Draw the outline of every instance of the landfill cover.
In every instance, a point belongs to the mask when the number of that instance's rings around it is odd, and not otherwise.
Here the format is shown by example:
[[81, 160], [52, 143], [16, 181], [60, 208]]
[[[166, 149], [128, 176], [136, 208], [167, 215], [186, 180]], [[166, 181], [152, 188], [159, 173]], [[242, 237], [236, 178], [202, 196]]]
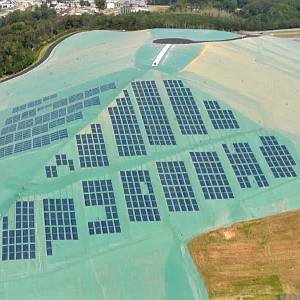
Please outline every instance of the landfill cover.
[[[0, 244], [0, 299], [133, 299], [208, 299], [208, 294], [201, 277], [197, 272], [187, 249], [187, 242], [196, 235], [223, 226], [299, 208], [299, 142], [299, 111], [300, 43], [293, 40], [262, 36], [235, 40], [239, 34], [209, 30], [178, 30], [155, 29], [135, 32], [92, 31], [75, 34], [57, 45], [45, 62], [29, 72], [0, 84]], [[152, 43], [154, 39], [176, 39], [181, 38], [206, 42], [187, 44], [171, 45], [157, 67], [151, 65], [165, 45]]]

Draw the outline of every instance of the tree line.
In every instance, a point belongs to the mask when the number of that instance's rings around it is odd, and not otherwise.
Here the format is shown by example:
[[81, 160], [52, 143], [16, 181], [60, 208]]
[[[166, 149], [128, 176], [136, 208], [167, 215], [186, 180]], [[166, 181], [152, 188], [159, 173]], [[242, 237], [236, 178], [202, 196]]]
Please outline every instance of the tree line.
[[[275, 29], [282, 28], [300, 27], [300, 0], [224, 0], [185, 0], [184, 8], [181, 2], [176, 2], [169, 11], [162, 13], [142, 13], [119, 16], [99, 14], [93, 15], [86, 14], [79, 16], [59, 16], [53, 9], [43, 6], [23, 11], [15, 11], [0, 19], [0, 76], [13, 74], [27, 67], [35, 61], [42, 46], [67, 33], [82, 30], [102, 29], [125, 30], [136, 30], [152, 28], [179, 28], [214, 29], [230, 31]], [[190, 8], [196, 5], [217, 7], [233, 12], [225, 15], [217, 16], [207, 14], [201, 14]], [[228, 6], [224, 7], [225, 3], [233, 2], [234, 6]], [[242, 8], [236, 12], [235, 5]]]

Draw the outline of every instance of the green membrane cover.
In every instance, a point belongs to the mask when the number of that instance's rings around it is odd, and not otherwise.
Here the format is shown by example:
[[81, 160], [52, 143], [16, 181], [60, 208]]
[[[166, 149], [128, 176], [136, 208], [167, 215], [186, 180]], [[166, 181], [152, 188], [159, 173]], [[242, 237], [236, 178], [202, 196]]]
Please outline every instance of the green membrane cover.
[[[156, 29], [151, 31], [127, 32], [94, 31], [77, 34], [65, 40], [55, 48], [47, 61], [29, 73], [0, 84], [0, 171], [1, 252], [0, 293], [2, 299], [208, 299], [206, 288], [195, 268], [186, 247], [188, 240], [201, 233], [222, 226], [299, 208], [298, 192], [299, 184], [299, 139], [281, 131], [263, 127], [210, 94], [209, 88], [218, 89], [220, 93], [228, 94], [228, 90], [216, 82], [209, 82], [205, 89], [202, 76], [181, 71], [192, 61], [200, 55], [204, 48], [204, 44], [173, 45], [157, 68], [150, 65], [164, 46], [151, 43], [156, 38], [183, 38], [195, 40], [222, 40], [239, 37], [232, 33], [204, 30], [174, 30]], [[260, 108], [250, 103], [246, 97], [235, 94], [241, 105], [249, 105], [260, 114]], [[299, 68], [292, 71], [299, 77]]]

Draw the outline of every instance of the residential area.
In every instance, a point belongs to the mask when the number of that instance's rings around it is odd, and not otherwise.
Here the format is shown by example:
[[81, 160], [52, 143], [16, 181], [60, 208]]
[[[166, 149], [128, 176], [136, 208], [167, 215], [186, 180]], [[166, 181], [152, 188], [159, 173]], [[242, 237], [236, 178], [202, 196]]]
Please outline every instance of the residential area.
[[39, 6], [45, 2], [49, 8], [55, 9], [58, 14], [63, 16], [66, 15], [81, 15], [86, 13], [89, 14], [94, 14], [100, 11], [105, 14], [111, 14], [120, 15], [131, 13], [146, 12], [150, 11], [145, 0], [78, 0], [0, 0], [0, 16], [3, 16], [15, 10], [24, 10], [27, 8], [34, 6]]

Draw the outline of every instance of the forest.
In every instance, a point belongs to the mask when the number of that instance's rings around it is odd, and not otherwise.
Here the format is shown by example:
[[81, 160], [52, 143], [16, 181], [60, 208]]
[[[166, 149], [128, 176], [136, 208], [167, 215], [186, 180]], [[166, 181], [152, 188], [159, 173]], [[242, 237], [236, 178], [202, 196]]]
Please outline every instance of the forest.
[[[162, 13], [139, 13], [120, 16], [99, 14], [93, 15], [86, 14], [79, 16], [58, 16], [54, 10], [43, 6], [23, 11], [15, 11], [0, 19], [0, 77], [16, 73], [29, 66], [36, 61], [42, 47], [68, 33], [85, 30], [103, 29], [124, 30], [135, 30], [153, 28], [185, 28], [214, 29], [230, 31], [251, 30], [262, 30], [300, 27], [300, 0], [182, 0], [172, 1], [174, 0], [155, 0], [155, 4], [170, 4], [170, 9]], [[213, 9], [221, 13], [210, 13]]]

